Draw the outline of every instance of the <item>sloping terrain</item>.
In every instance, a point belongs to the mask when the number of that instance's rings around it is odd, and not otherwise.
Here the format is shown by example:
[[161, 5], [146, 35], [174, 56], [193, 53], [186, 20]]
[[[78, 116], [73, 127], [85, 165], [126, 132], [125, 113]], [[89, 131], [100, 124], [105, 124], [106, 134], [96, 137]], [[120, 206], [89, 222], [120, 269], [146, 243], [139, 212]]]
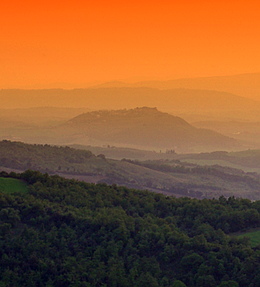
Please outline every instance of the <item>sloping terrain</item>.
[[231, 196], [244, 197], [256, 200], [260, 198], [260, 181], [259, 174], [255, 174], [247, 173], [242, 170], [235, 169], [218, 166], [209, 167], [183, 162], [179, 160], [167, 160], [147, 161], [143, 162], [127, 160], [120, 160], [122, 161], [108, 159], [102, 154], [96, 156], [88, 151], [78, 150], [67, 147], [61, 147], [45, 145], [30, 145], [19, 142], [2, 141], [0, 144], [0, 170], [13, 171], [19, 172], [30, 169], [61, 175], [65, 177], [77, 179], [95, 183], [102, 182], [127, 186], [133, 188], [144, 189], [175, 196], [184, 196], [200, 198], [209, 198], [223, 196]]
[[174, 149], [183, 152], [205, 151], [222, 149], [226, 150], [241, 148], [240, 144], [235, 140], [209, 130], [195, 128], [182, 119], [159, 111], [155, 108], [150, 108], [145, 107], [126, 110], [98, 111], [86, 113], [78, 116], [72, 119], [58, 129], [57, 130], [64, 138], [75, 135], [70, 139], [73, 143], [84, 144], [84, 141], [90, 143], [95, 142], [101, 144], [117, 145], [147, 149]]
[[195, 154], [180, 154], [175, 156], [174, 158], [179, 160], [197, 164], [201, 165], [205, 165], [212, 166], [217, 165], [229, 167], [243, 170], [247, 172], [260, 173], [260, 150], [245, 150], [247, 151], [233, 152], [224, 152], [226, 151], [218, 152], [205, 153]]
[[196, 122], [192, 122], [192, 125], [199, 128], [204, 128], [208, 129], [213, 130], [222, 134], [236, 139], [245, 143], [251, 144], [251, 146], [259, 147], [260, 145], [260, 121], [256, 122], [240, 121], [198, 121]]
[[133, 108], [143, 106], [157, 107], [158, 109], [176, 114], [181, 112], [196, 113], [203, 115], [219, 116], [228, 118], [238, 118], [242, 115], [251, 118], [253, 113], [254, 118], [259, 118], [260, 105], [259, 101], [246, 98], [224, 91], [218, 91], [214, 88], [192, 88], [184, 87], [178, 88], [161, 90], [156, 88], [147, 87], [119, 87], [97, 88], [66, 90], [59, 89], [45, 90], [0, 90], [1, 107], [6, 108], [50, 107], [67, 107], [80, 108], [85, 107], [93, 110], [104, 109], [114, 109]]
[[232, 93], [244, 97], [248, 97], [259, 101], [260, 89], [260, 73], [248, 73], [246, 74], [241, 74], [226, 76], [221, 76], [190, 78], [182, 78], [173, 80], [163, 81], [144, 81], [132, 83], [116, 82], [110, 82], [98, 85], [97, 88], [116, 87], [147, 87], [161, 89], [190, 89], [211, 90], [224, 91], [228, 93]]
[[7, 194], [0, 192], [0, 222], [1, 248], [0, 285], [25, 287], [32, 286], [71, 286], [98, 287], [102, 286], [141, 287], [147, 286], [160, 287], [174, 287], [181, 286], [208, 287], [243, 286], [258, 287], [260, 267], [259, 256], [259, 246], [252, 248], [247, 239], [232, 236], [233, 232], [240, 232], [246, 228], [260, 228], [259, 201], [254, 202], [244, 199], [226, 198], [200, 200], [185, 198], [178, 199], [146, 191], [142, 191], [114, 185], [99, 184], [95, 185], [73, 180], [67, 180], [58, 176], [52, 176], [31, 170], [20, 174], [0, 173], [0, 178], [22, 180], [27, 183], [28, 192], [11, 192]]

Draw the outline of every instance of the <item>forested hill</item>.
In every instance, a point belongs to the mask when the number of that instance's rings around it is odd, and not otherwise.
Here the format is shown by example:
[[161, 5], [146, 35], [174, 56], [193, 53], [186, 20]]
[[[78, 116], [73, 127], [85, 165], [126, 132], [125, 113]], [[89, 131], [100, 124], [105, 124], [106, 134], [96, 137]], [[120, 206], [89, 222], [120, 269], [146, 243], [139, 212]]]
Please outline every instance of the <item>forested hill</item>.
[[89, 151], [83, 151], [74, 149], [67, 147], [52, 146], [45, 144], [46, 145], [27, 144], [20, 142], [13, 142], [5, 140], [0, 141], [0, 165], [16, 169], [25, 169], [32, 168], [43, 171], [51, 172], [60, 170], [61, 171], [69, 171], [71, 166], [83, 163], [92, 159], [96, 160], [96, 156]]
[[102, 154], [95, 156], [90, 151], [78, 150], [71, 148], [46, 145], [31, 145], [20, 142], [0, 141], [0, 169], [8, 171], [15, 170], [21, 172], [27, 169], [31, 169], [49, 173], [96, 183], [104, 182], [110, 184], [117, 184], [139, 189], [147, 189], [158, 192], [176, 196], [186, 196], [200, 198], [209, 198], [218, 197], [222, 195], [228, 197], [233, 195], [237, 197], [245, 197], [254, 200], [260, 200], [260, 179], [259, 174], [251, 173], [247, 173], [242, 170], [217, 166], [201, 166], [177, 160], [163, 160], [140, 162], [125, 160], [118, 161], [105, 158]]
[[27, 190], [16, 188], [7, 192], [0, 189], [0, 247], [1, 257], [0, 286], [37, 286], [41, 287], [50, 286], [71, 287], [82, 286], [88, 287], [103, 286], [142, 287], [146, 286], [159, 287], [211, 287], [237, 286], [259, 287], [260, 265], [259, 261], [260, 253], [259, 247], [251, 248], [247, 239], [243, 238], [231, 237], [225, 233], [241, 231], [246, 228], [260, 227], [260, 201], [252, 202], [246, 199], [224, 198], [209, 200], [200, 200], [184, 198], [177, 199], [154, 193], [129, 189], [115, 185], [109, 186], [105, 184], [90, 184], [28, 170], [21, 174], [1, 172], [0, 177], [11, 178], [24, 181], [27, 185]]
[[173, 148], [178, 152], [210, 151], [217, 150], [233, 150], [241, 147], [241, 143], [234, 139], [206, 129], [200, 129], [196, 128], [181, 118], [160, 111], [156, 108], [143, 107], [131, 109], [97, 111], [85, 113], [73, 118], [57, 130], [62, 135], [77, 135], [78, 139], [74, 137], [74, 141], [83, 142], [91, 141], [96, 142], [100, 145], [109, 143], [110, 144], [120, 146], [128, 146], [146, 149], [165, 149]]

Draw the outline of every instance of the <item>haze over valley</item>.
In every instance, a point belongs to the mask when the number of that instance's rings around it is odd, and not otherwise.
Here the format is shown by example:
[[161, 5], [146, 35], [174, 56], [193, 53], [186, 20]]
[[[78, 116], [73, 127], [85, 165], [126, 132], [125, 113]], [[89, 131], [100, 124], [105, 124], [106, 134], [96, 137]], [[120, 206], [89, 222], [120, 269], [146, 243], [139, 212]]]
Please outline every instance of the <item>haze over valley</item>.
[[[259, 123], [260, 119], [260, 102], [249, 97], [235, 95], [226, 91], [206, 90], [207, 85], [201, 80], [203, 89], [197, 90], [186, 88], [170, 89], [172, 90], [144, 87], [100, 87], [85, 89], [66, 90], [62, 89], [42, 90], [0, 90], [0, 99], [2, 103], [0, 113], [0, 138], [4, 139], [19, 140], [32, 143], [67, 144], [79, 144], [99, 146], [110, 145], [159, 150], [174, 149], [178, 152], [198, 152], [218, 150], [240, 150], [249, 148], [256, 149], [260, 147]], [[247, 90], [257, 90], [257, 84], [254, 80], [255, 75], [251, 74], [253, 80], [249, 82], [250, 75], [246, 75], [247, 83], [253, 84]], [[215, 79], [224, 81], [222, 88], [232, 85], [235, 77]], [[187, 79], [182, 82], [188, 85], [192, 80]], [[228, 86], [227, 79], [231, 79]]]
[[0, 6], [0, 287], [218, 287], [260, 287], [260, 41], [259, 0], [204, 1], [184, 0], [149, 1], [145, 0], [56, 1], [2, 0]]
[[[218, 150], [220, 149], [235, 150], [243, 148], [243, 144], [236, 140], [220, 134], [216, 132], [204, 129], [196, 128], [181, 118], [173, 116], [167, 113], [160, 112], [155, 108], [150, 108], [145, 107], [127, 110], [103, 111], [98, 111], [81, 114], [61, 124], [52, 124], [47, 126], [11, 121], [3, 121], [1, 138], [17, 139], [27, 142], [33, 142], [64, 144], [78, 144], [107, 145], [124, 146], [147, 149], [176, 149], [177, 152]], [[49, 122], [52, 122], [50, 117]]]
[[[2, 153], [0, 159], [0, 165], [3, 170], [21, 172], [29, 168], [95, 183], [103, 182], [128, 186], [132, 188], [147, 189], [151, 191], [179, 197], [184, 196], [199, 198], [210, 198], [220, 196], [242, 196], [258, 201], [260, 185], [259, 178], [260, 169], [259, 152], [260, 148], [258, 135], [257, 122], [243, 121], [235, 126], [236, 121], [225, 121], [222, 117], [223, 113], [228, 113], [231, 108], [236, 109], [237, 115], [233, 114], [229, 117], [240, 115], [238, 111], [250, 114], [250, 109], [258, 109], [257, 102], [227, 94], [229, 98], [221, 97], [219, 92], [208, 92], [216, 104], [209, 101], [200, 106], [201, 112], [200, 117], [205, 121], [190, 123], [182, 118], [160, 110], [155, 107], [138, 107], [131, 109], [108, 110], [104, 109], [93, 111], [91, 106], [70, 108], [62, 107], [70, 97], [66, 94], [73, 95], [83, 102], [90, 99], [91, 89], [85, 100], [83, 90], [72, 91], [60, 91], [64, 97], [64, 102], [60, 101], [61, 107], [32, 107], [12, 109], [2, 109], [0, 128], [0, 136], [2, 140], [12, 140], [2, 142], [0, 146]], [[201, 103], [194, 101], [194, 97], [200, 95], [205, 98], [205, 91], [181, 90], [168, 91], [175, 95], [175, 99], [164, 97], [168, 103], [168, 110], [172, 106], [181, 113], [185, 107], [185, 103], [177, 95], [184, 97], [191, 108]], [[119, 90], [126, 92], [125, 97], [130, 92], [138, 103], [138, 97], [133, 93], [141, 89], [116, 88], [106, 90], [107, 104], [118, 96]], [[32, 99], [36, 98], [34, 91], [15, 91], [13, 97], [24, 96], [28, 95]], [[214, 125], [214, 121], [206, 121], [210, 109], [212, 117], [221, 118], [221, 123]], [[160, 103], [158, 94], [162, 95], [160, 90], [143, 89], [145, 92], [152, 91], [155, 95], [155, 103]], [[44, 146], [37, 146], [35, 144], [44, 144], [63, 146], [71, 146], [77, 150]], [[255, 133], [255, 137], [242, 137], [242, 134], [234, 132], [243, 127], [246, 134]], [[51, 95], [55, 90], [41, 90], [42, 94]], [[187, 117], [194, 117], [193, 111], [185, 110]], [[95, 91], [102, 97], [103, 88]], [[26, 142], [34, 145], [26, 145], [18, 142]], [[233, 104], [233, 98], [240, 99]], [[86, 150], [86, 154], [82, 153], [78, 150]], [[250, 148], [253, 152], [247, 151], [242, 151]], [[225, 98], [227, 106], [223, 107]], [[57, 156], [61, 152], [61, 157]]]

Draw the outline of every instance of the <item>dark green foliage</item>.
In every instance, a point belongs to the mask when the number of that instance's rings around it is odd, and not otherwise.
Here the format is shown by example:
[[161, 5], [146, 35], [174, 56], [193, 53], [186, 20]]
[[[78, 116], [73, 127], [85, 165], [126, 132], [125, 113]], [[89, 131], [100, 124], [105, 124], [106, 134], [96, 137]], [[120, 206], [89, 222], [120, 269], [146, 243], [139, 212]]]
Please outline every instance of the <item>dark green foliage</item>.
[[15, 177], [25, 180], [29, 185], [28, 193], [0, 194], [0, 286], [121, 286], [161, 286], [166, 287], [241, 286], [258, 287], [260, 268], [259, 262], [260, 252], [258, 248], [252, 249], [246, 239], [229, 237], [224, 232], [239, 231], [246, 227], [260, 227], [259, 202], [252, 203], [248, 200], [231, 198], [227, 199], [199, 200], [184, 198], [177, 199], [145, 191], [132, 190], [115, 185], [97, 184], [90, 184], [28, 170], [20, 175], [14, 173]]
[[[43, 171], [68, 171], [67, 166], [69, 165], [74, 167], [74, 170], [77, 165], [82, 164], [88, 160], [92, 157], [96, 157], [89, 151], [84, 151], [73, 149], [68, 147], [64, 147], [52, 146], [46, 144], [44, 145], [33, 145], [25, 144], [21, 142], [12, 142], [5, 140], [0, 142], [0, 166], [10, 167], [11, 168], [24, 170], [30, 168]], [[73, 169], [69, 171], [72, 173]]]

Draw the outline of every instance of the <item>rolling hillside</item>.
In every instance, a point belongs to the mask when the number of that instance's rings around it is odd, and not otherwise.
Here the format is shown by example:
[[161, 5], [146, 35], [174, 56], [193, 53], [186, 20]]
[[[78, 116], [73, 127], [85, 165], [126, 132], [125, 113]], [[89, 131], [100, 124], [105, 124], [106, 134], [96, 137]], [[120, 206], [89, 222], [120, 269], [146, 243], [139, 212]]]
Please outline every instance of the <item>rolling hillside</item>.
[[181, 118], [165, 113], [159, 111], [155, 108], [142, 107], [128, 110], [100, 111], [91, 112], [80, 115], [70, 120], [56, 131], [62, 136], [67, 137], [71, 136], [72, 143], [84, 144], [96, 142], [100, 145], [105, 144], [133, 147], [147, 149], [173, 149], [179, 152], [196, 151], [201, 151], [234, 149], [241, 148], [240, 144], [236, 140], [224, 136], [218, 133], [209, 130], [196, 128], [189, 124]]
[[260, 101], [260, 73], [248, 73], [246, 74], [241, 74], [226, 76], [205, 77], [191, 78], [183, 78], [165, 81], [142, 81], [133, 83], [119, 82], [111, 82], [105, 83], [95, 87], [101, 88], [110, 87], [147, 87], [161, 89], [188, 89], [211, 90], [220, 91], [235, 94], [240, 96], [249, 98], [254, 99]]
[[142, 191], [114, 185], [98, 184], [96, 185], [49, 175], [30, 170], [20, 174], [0, 173], [0, 180], [24, 180], [27, 184], [28, 192], [0, 192], [0, 222], [1, 248], [0, 285], [25, 287], [32, 286], [66, 286], [99, 287], [103, 286], [138, 287], [184, 287], [188, 286], [201, 287], [235, 287], [242, 286], [259, 287], [259, 245], [252, 248], [248, 239], [236, 237], [233, 232], [240, 232], [247, 228], [260, 228], [259, 201], [254, 202], [244, 199], [226, 198], [200, 200], [185, 198], [178, 199], [146, 191]]
[[252, 146], [259, 147], [260, 145], [260, 121], [256, 122], [240, 121], [198, 121], [191, 124], [195, 126], [195, 127], [202, 128], [213, 130], [222, 134], [236, 139], [240, 141], [242, 141], [246, 143], [250, 143]]
[[16, 108], [41, 107], [67, 107], [80, 108], [85, 107], [93, 110], [134, 108], [138, 106], [147, 106], [156, 107], [163, 111], [174, 113], [192, 113], [204, 115], [231, 118], [251, 117], [259, 118], [260, 102], [233, 94], [225, 91], [217, 91], [212, 88], [197, 88], [188, 88], [184, 86], [179, 88], [161, 90], [156, 88], [144, 87], [115, 87], [84, 89], [64, 90], [60, 89], [42, 90], [0, 90], [1, 108]]
[[89, 151], [78, 150], [67, 147], [62, 147], [46, 145], [31, 145], [18, 142], [0, 141], [0, 169], [9, 172], [13, 171], [20, 172], [29, 169], [37, 170], [45, 173], [56, 174], [66, 177], [94, 183], [103, 183], [123, 185], [131, 188], [146, 189], [156, 192], [179, 197], [184, 196], [200, 198], [209, 198], [218, 197], [222, 195], [229, 196], [243, 197], [256, 200], [260, 199], [260, 181], [259, 174], [255, 174], [247, 173], [242, 170], [218, 166], [205, 166], [187, 162], [188, 160], [183, 157], [183, 161], [178, 160], [176, 154], [176, 159], [168, 160], [167, 159], [148, 161], [115, 160], [107, 159], [104, 155], [100, 154], [96, 156]]

